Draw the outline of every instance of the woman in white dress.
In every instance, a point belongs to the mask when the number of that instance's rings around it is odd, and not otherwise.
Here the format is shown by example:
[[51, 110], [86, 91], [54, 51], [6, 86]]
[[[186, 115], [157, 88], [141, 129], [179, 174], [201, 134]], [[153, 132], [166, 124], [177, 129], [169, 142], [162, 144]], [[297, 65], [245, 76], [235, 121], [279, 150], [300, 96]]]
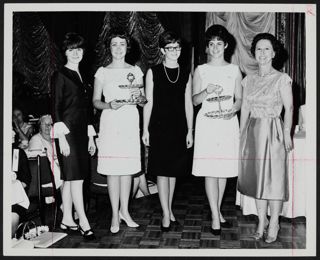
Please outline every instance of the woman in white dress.
[[[206, 30], [206, 51], [208, 58], [208, 62], [197, 67], [194, 74], [193, 85], [193, 102], [195, 106], [202, 104], [196, 120], [194, 154], [192, 175], [205, 177], [205, 188], [210, 206], [212, 219], [211, 229], [211, 233], [215, 235], [220, 235], [221, 231], [221, 227], [227, 228], [232, 226], [231, 223], [227, 222], [222, 215], [220, 209], [227, 178], [237, 176], [238, 168], [238, 158], [239, 126], [237, 118], [235, 115], [241, 106], [241, 97], [242, 93], [241, 86], [241, 73], [237, 65], [230, 64], [225, 59], [225, 51], [229, 46], [230, 40], [232, 37], [224, 27], [220, 25], [214, 25]], [[220, 117], [220, 112], [224, 110], [229, 110], [226, 117]], [[219, 111], [215, 113], [211, 111]]]
[[[137, 97], [141, 94], [140, 89], [130, 89], [119, 87], [121, 85], [126, 85], [130, 84], [129, 78], [133, 84], [143, 84], [143, 74], [141, 70], [138, 66], [133, 66], [125, 62], [125, 57], [127, 52], [130, 47], [130, 40], [126, 33], [120, 30], [114, 29], [109, 34], [106, 46], [112, 57], [112, 61], [108, 66], [99, 68], [95, 75], [93, 102], [95, 108], [103, 110], [100, 119], [100, 128], [98, 148], [98, 166], [97, 170], [99, 174], [107, 175], [108, 190], [112, 208], [112, 217], [110, 231], [115, 234], [119, 231], [120, 221], [124, 220], [129, 227], [138, 227], [139, 225], [133, 221], [129, 213], [128, 208], [129, 198], [131, 189], [132, 175], [141, 171], [140, 147], [139, 122], [139, 114], [136, 106], [123, 103], [118, 101], [129, 100], [132, 96]], [[104, 101], [100, 100], [103, 94]]]

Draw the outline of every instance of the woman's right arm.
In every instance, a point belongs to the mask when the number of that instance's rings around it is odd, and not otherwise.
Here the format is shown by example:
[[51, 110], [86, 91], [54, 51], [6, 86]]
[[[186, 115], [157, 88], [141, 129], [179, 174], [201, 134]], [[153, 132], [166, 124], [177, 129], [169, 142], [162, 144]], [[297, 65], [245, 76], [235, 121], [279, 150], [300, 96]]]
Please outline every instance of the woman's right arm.
[[103, 88], [103, 84], [101, 80], [100, 80], [96, 77], [94, 81], [93, 103], [93, 106], [98, 109], [100, 110], [109, 109], [117, 109], [123, 106], [124, 105], [115, 101], [117, 100], [113, 100], [109, 102], [105, 102], [101, 101], [102, 94]]
[[146, 104], [143, 109], [143, 135], [142, 139], [144, 144], [147, 146], [149, 146], [149, 131], [148, 131], [151, 114], [153, 106], [153, 90], [154, 86], [153, 79], [153, 74], [151, 69], [150, 68], [147, 72], [146, 79], [146, 98], [148, 102]]
[[202, 92], [201, 89], [201, 87], [202, 81], [200, 77], [199, 70], [200, 69], [196, 68], [193, 79], [192, 88], [192, 100], [194, 105], [196, 106], [202, 103], [205, 98], [207, 97], [208, 93], [205, 88]]

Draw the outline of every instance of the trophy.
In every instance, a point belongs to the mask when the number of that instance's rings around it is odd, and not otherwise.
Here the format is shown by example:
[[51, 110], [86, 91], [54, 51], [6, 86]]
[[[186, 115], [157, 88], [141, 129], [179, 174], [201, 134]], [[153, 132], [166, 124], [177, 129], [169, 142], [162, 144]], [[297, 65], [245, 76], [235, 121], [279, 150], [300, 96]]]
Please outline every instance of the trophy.
[[228, 95], [221, 95], [223, 91], [223, 87], [219, 85], [215, 85], [218, 86], [214, 91], [214, 93], [218, 96], [214, 97], [211, 97], [206, 100], [209, 102], [218, 102], [218, 104], [219, 110], [213, 111], [212, 111], [205, 113], [205, 116], [216, 119], [217, 118], [226, 118], [230, 116], [233, 112], [233, 110], [231, 109], [222, 109], [221, 102], [224, 101], [228, 100], [232, 98], [232, 96]]
[[134, 74], [130, 72], [127, 76], [127, 80], [129, 81], [129, 84], [123, 85], [119, 85], [119, 88], [124, 89], [139, 89], [140, 93], [141, 94], [137, 97], [136, 97], [133, 95], [131, 95], [130, 99], [127, 99], [117, 100], [118, 103], [123, 103], [131, 105], [143, 104], [147, 103], [145, 96], [143, 96], [140, 89], [143, 88], [143, 84], [133, 84], [133, 82], [135, 79], [135, 78]]

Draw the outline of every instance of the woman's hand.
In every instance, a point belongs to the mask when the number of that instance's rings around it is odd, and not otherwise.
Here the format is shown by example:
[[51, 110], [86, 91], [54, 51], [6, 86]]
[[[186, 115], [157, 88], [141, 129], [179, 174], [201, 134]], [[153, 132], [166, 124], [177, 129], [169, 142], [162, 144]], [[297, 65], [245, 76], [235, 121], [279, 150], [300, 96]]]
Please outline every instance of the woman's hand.
[[145, 146], [150, 146], [149, 141], [149, 132], [148, 131], [144, 131], [142, 136], [142, 140]]
[[95, 154], [96, 150], [96, 146], [94, 140], [92, 136], [89, 137], [88, 146], [88, 151], [91, 156], [93, 156]]
[[285, 148], [287, 152], [290, 152], [293, 148], [292, 140], [290, 134], [290, 132], [286, 132], [285, 130], [284, 134], [284, 138]]
[[63, 156], [68, 157], [70, 154], [70, 147], [67, 140], [66, 139], [65, 134], [64, 136], [63, 134], [59, 136], [59, 143], [60, 151]]
[[225, 120], [229, 120], [235, 116], [236, 114], [236, 112], [233, 107], [230, 112], [225, 116], [222, 118]]
[[186, 137], [186, 141], [187, 149], [191, 148], [193, 145], [193, 136], [192, 129], [189, 129]]
[[221, 89], [222, 91], [222, 87], [220, 85], [212, 84], [211, 83], [207, 85], [206, 91], [209, 95], [210, 94], [214, 92], [216, 92], [216, 91]]
[[133, 96], [135, 98], [139, 97], [141, 94], [140, 89], [138, 88], [131, 88], [130, 91], [130, 96]]
[[115, 98], [114, 100], [112, 100], [109, 104], [111, 109], [116, 110], [125, 105], [124, 104], [124, 103], [117, 102]]

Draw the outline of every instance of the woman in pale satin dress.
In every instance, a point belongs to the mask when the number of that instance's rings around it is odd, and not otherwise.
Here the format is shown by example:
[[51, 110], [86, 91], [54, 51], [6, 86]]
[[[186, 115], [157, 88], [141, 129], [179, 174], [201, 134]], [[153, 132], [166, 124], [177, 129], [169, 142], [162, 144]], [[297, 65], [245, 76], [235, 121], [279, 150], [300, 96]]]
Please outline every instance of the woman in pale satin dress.
[[[258, 63], [258, 71], [251, 75], [246, 76], [242, 81], [243, 91], [243, 101], [241, 109], [240, 132], [240, 162], [238, 182], [238, 190], [243, 194], [255, 198], [258, 213], [259, 223], [255, 234], [253, 235], [256, 240], [262, 239], [265, 232], [266, 234], [265, 242], [270, 243], [276, 241], [279, 229], [279, 216], [282, 210], [283, 201], [288, 200], [287, 154], [292, 148], [292, 140], [290, 135], [292, 124], [292, 113], [293, 109], [292, 100], [291, 78], [285, 73], [280, 72], [274, 68], [275, 62], [279, 56], [279, 51], [281, 46], [273, 35], [266, 33], [261, 33], [254, 37], [251, 48], [251, 52]], [[285, 111], [284, 118], [284, 124], [280, 116], [283, 106]], [[270, 224], [268, 223], [267, 214], [268, 205], [270, 208]]]

